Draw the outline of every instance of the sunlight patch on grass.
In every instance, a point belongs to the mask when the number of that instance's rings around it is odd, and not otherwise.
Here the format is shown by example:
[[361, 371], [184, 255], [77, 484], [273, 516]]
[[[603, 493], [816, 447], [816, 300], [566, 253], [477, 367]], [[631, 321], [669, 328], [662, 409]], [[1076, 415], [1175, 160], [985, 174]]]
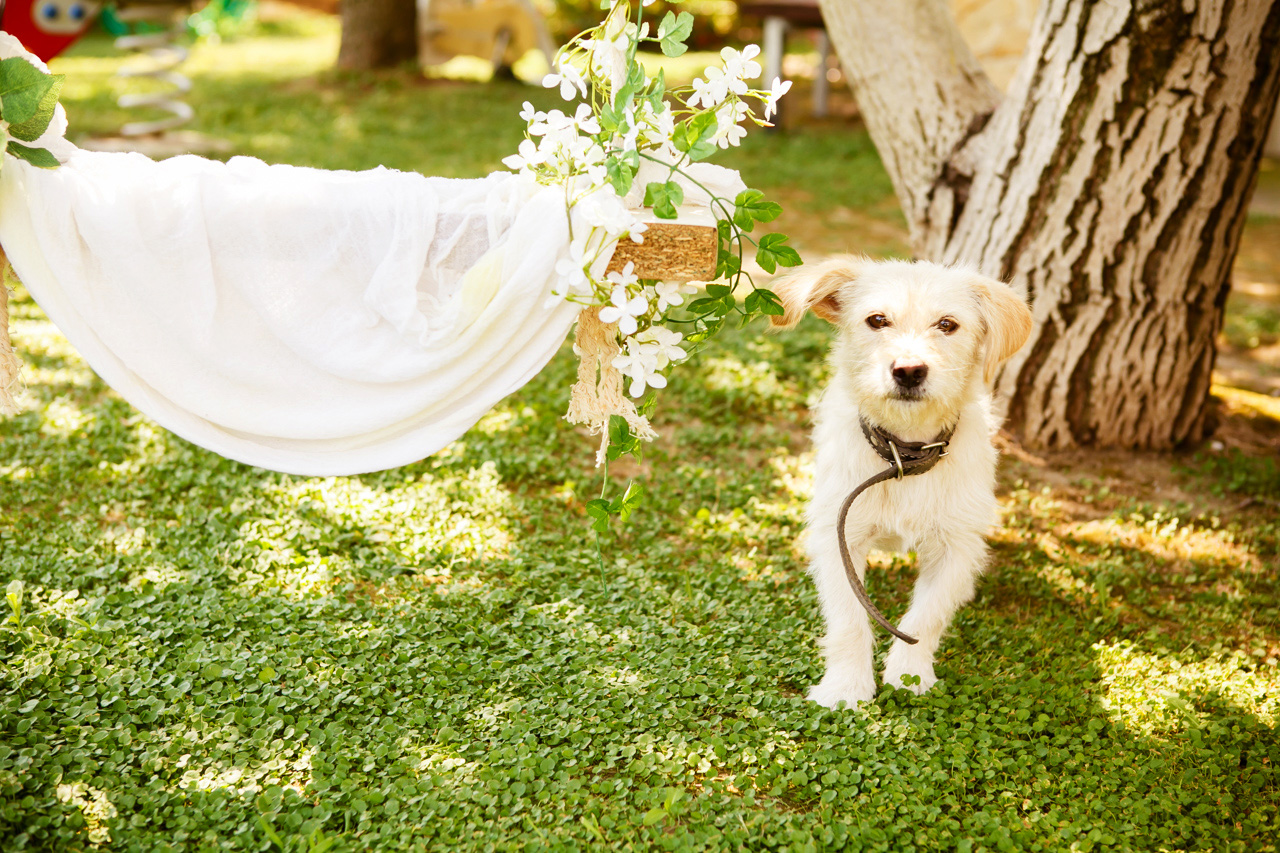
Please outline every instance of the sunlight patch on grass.
[[487, 436], [492, 436], [498, 433], [510, 431], [519, 421], [522, 416], [533, 417], [534, 413], [526, 407], [520, 414], [505, 406], [500, 406], [490, 411], [481, 418], [473, 428]]
[[114, 525], [103, 531], [98, 538], [98, 547], [104, 547], [109, 552], [113, 552], [122, 556], [130, 556], [142, 554], [150, 549], [154, 544], [149, 538], [147, 529], [143, 526], [133, 527], [126, 525]]
[[13, 336], [14, 345], [32, 356], [47, 359], [62, 359], [83, 364], [78, 352], [52, 323], [46, 320], [20, 320], [11, 320], [11, 329]]
[[765, 409], [779, 409], [795, 402], [788, 393], [789, 389], [780, 382], [772, 365], [765, 361], [745, 362], [732, 355], [704, 358], [700, 367], [705, 386], [719, 392], [731, 402], [743, 402], [748, 405]]
[[814, 450], [807, 450], [798, 454], [778, 453], [768, 458], [768, 465], [776, 474], [775, 482], [783, 488], [791, 501], [788, 505], [788, 512], [798, 515], [802, 508], [793, 503], [807, 501], [812, 494], [813, 486], [815, 455]]
[[141, 593], [149, 590], [157, 594], [161, 593], [173, 583], [184, 584], [190, 580], [190, 572], [180, 569], [169, 563], [160, 563], [146, 566], [142, 571], [131, 574], [125, 582], [126, 587]]
[[290, 600], [297, 600], [324, 597], [330, 593], [341, 577], [349, 573], [351, 565], [349, 560], [327, 556], [312, 557], [282, 543], [272, 542], [268, 537], [270, 531], [251, 523], [240, 531], [258, 550], [251, 564], [243, 569], [232, 570], [231, 575], [236, 582], [234, 589], [240, 594], [249, 597], [265, 593], [278, 593]]
[[110, 823], [118, 817], [118, 811], [111, 801], [106, 791], [90, 786], [82, 781], [78, 782], [59, 784], [56, 789], [56, 796], [59, 801], [71, 804], [79, 808], [85, 825], [86, 837], [92, 847], [96, 848], [111, 842]]
[[511, 496], [502, 483], [495, 464], [490, 462], [464, 471], [437, 471], [394, 487], [369, 486], [354, 478], [310, 479], [273, 489], [272, 497], [283, 506], [298, 509], [316, 520], [304, 537], [323, 542], [326, 530], [343, 529], [345, 541], [386, 549], [411, 565], [438, 560], [441, 555], [479, 561], [506, 555], [512, 541], [507, 520], [512, 510]]
[[1260, 667], [1245, 653], [1233, 653], [1188, 663], [1173, 655], [1145, 651], [1128, 641], [1101, 641], [1093, 645], [1105, 690], [1101, 704], [1115, 720], [1130, 730], [1147, 736], [1166, 737], [1198, 730], [1218, 714], [1223, 703], [1233, 707], [1236, 714], [1250, 714], [1266, 725], [1274, 726], [1280, 718], [1280, 680], [1274, 665]]
[[602, 675], [601, 680], [606, 687], [615, 688], [621, 688], [630, 690], [642, 687], [649, 680], [627, 666], [619, 669], [612, 669]]
[[298, 750], [294, 745], [285, 750], [260, 763], [247, 762], [240, 764], [215, 760], [198, 767], [190, 767], [191, 754], [183, 755], [174, 766], [184, 771], [176, 783], [178, 788], [185, 791], [226, 791], [238, 794], [257, 794], [271, 786], [288, 787], [302, 793], [311, 782], [311, 768], [314, 749]]
[[92, 421], [93, 417], [78, 406], [63, 398], [59, 398], [52, 401], [45, 407], [40, 432], [44, 437], [69, 437], [80, 432]]
[[1060, 532], [1074, 540], [1101, 546], [1119, 545], [1144, 551], [1157, 559], [1173, 564], [1190, 561], [1207, 561], [1226, 564], [1234, 569], [1257, 573], [1263, 568], [1257, 557], [1234, 541], [1227, 531], [1185, 526], [1178, 517], [1157, 514], [1152, 517], [1108, 518], [1064, 526]]
[[[409, 752], [418, 756], [419, 760], [412, 769], [421, 776], [432, 776], [437, 783], [443, 780], [457, 784], [461, 784], [468, 781], [475, 781], [481, 768], [480, 764], [452, 753], [441, 750], [433, 746], [412, 746], [408, 748]], [[449, 729], [437, 734], [448, 738]]]

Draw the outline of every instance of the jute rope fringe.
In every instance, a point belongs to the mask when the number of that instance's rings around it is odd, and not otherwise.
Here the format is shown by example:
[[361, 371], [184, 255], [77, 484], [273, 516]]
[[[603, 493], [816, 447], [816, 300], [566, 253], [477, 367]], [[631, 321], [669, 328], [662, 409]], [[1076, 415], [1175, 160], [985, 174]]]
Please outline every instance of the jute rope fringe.
[[580, 360], [576, 382], [573, 387], [566, 419], [571, 423], [587, 426], [591, 435], [602, 435], [602, 442], [597, 454], [597, 466], [603, 464], [608, 444], [608, 423], [611, 415], [619, 415], [626, 419], [633, 435], [645, 440], [656, 439], [656, 434], [646, 417], [640, 414], [631, 400], [624, 393], [624, 377], [613, 364], [613, 359], [622, 353], [617, 341], [616, 324], [606, 324], [599, 320], [599, 307], [587, 307], [579, 313], [573, 350]]
[[9, 331], [8, 290], [3, 281], [8, 264], [2, 249], [0, 249], [0, 415], [14, 415], [18, 410], [16, 398], [21, 389], [21, 362], [13, 349]]

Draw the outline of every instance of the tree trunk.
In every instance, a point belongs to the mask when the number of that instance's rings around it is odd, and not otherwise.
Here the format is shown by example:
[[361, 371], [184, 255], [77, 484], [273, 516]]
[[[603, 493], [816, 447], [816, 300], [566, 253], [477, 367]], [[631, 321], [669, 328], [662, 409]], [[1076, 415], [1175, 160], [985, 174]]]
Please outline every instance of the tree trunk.
[[417, 10], [416, 0], [341, 0], [340, 9], [342, 32], [337, 67], [348, 70], [366, 70], [395, 67], [408, 62], [416, 61], [418, 49]]
[[984, 97], [985, 79], [958, 36], [943, 0], [912, 0], [911, 9], [930, 23], [889, 39], [879, 27], [904, 7], [893, 0], [823, 1], [824, 13], [878, 147], [892, 175], [919, 254], [936, 261], [973, 263], [1028, 293], [1037, 322], [1031, 341], [1003, 372], [999, 389], [1009, 397], [1008, 426], [1028, 444], [1039, 447], [1108, 446], [1167, 448], [1203, 437], [1206, 432], [1210, 379], [1231, 270], [1266, 135], [1280, 92], [1280, 0], [1044, 0], [1016, 78], [1004, 99]]

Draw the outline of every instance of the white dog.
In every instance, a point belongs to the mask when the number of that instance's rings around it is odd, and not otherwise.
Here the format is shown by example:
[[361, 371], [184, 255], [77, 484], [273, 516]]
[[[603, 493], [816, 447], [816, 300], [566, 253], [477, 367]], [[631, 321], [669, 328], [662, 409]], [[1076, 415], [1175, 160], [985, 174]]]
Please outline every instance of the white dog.
[[870, 701], [875, 693], [872, 632], [867, 613], [850, 587], [837, 538], [837, 515], [843, 499], [857, 486], [892, 464], [892, 449], [881, 443], [882, 456], [870, 443], [876, 430], [916, 446], [947, 440], [945, 454], [931, 470], [873, 485], [852, 504], [845, 529], [852, 569], [862, 578], [871, 548], [917, 551], [920, 571], [911, 605], [898, 628], [920, 640], [915, 645], [896, 639], [885, 662], [884, 683], [922, 693], [934, 684], [933, 656], [955, 609], [970, 600], [986, 559], [985, 531], [996, 518], [994, 430], [989, 387], [998, 367], [1027, 341], [1033, 322], [1028, 307], [1010, 288], [969, 269], [918, 262], [875, 262], [853, 257], [836, 257], [773, 284], [787, 312], [774, 325], [791, 328], [809, 309], [838, 327], [831, 355], [832, 378], [815, 413], [816, 474], [814, 496], [808, 510], [808, 550], [826, 624], [824, 678], [809, 691], [809, 698], [828, 707]]

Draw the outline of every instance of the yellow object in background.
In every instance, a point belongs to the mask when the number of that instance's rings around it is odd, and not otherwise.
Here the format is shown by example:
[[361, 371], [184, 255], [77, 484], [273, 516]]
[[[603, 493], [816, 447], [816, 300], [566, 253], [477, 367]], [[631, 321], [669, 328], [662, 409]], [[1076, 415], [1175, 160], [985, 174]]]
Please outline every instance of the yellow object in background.
[[529, 0], [419, 0], [420, 42], [420, 57], [423, 65], [438, 65], [458, 56], [472, 56], [491, 61], [496, 70], [510, 68], [530, 50], [541, 50], [550, 68], [555, 48], [542, 16]]

